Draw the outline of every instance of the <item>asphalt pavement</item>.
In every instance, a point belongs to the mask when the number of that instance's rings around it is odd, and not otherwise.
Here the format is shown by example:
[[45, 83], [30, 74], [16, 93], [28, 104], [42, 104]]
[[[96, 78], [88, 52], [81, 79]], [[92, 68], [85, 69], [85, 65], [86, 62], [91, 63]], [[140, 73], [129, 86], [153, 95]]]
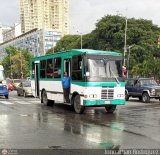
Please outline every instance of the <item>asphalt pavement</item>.
[[18, 96], [15, 91], [11, 92], [8, 100], [1, 97], [0, 98], [0, 148], [15, 149], [36, 149], [36, 151], [41, 149], [56, 150], [62, 149], [63, 150], [68, 150], [70, 154], [75, 149], [79, 149], [85, 151], [87, 148], [90, 151], [94, 149], [112, 149], [116, 148], [121, 149], [156, 149], [160, 148], [160, 102], [157, 100], [153, 100], [149, 103], [143, 103], [136, 99], [132, 99], [122, 106], [118, 106], [116, 111], [112, 114], [107, 114], [104, 107], [94, 108], [87, 108], [83, 115], [76, 114], [70, 106], [57, 104], [51, 107], [42, 106], [38, 98]]

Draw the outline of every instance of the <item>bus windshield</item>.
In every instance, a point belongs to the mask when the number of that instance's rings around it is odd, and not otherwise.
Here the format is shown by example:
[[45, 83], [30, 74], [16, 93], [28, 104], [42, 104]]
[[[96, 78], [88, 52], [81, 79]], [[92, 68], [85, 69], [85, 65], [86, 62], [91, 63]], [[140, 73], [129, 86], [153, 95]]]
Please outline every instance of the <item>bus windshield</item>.
[[101, 59], [97, 60], [93, 59], [88, 59], [88, 66], [89, 76], [90, 80], [96, 80], [96, 78], [99, 82], [100, 79], [108, 79], [110, 78], [114, 79], [112, 78], [122, 77], [121, 62], [120, 60], [111, 60]]

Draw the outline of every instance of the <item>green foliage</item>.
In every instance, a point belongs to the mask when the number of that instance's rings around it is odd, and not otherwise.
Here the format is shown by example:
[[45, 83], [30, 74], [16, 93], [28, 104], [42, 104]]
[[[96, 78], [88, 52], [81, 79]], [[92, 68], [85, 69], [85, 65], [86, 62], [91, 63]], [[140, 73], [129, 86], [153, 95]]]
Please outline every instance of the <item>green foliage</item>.
[[[21, 66], [22, 68], [22, 70], [24, 77], [28, 77], [29, 75], [29, 62], [32, 57], [32, 56], [29, 51], [28, 51], [24, 49], [19, 49], [14, 47], [10, 47], [6, 49], [7, 56], [3, 59], [2, 64], [3, 65], [5, 70], [5, 74], [7, 77], [11, 77], [11, 71], [12, 69], [13, 77], [14, 78], [20, 78], [22, 74], [21, 73]], [[22, 66], [21, 65], [22, 62]]]
[[[160, 49], [157, 48], [157, 41], [160, 34], [160, 28], [152, 23], [153, 22], [149, 20], [137, 19], [132, 18], [127, 20], [127, 46], [135, 45], [130, 49], [129, 65], [128, 63], [127, 69], [129, 69], [129, 74], [132, 76], [149, 76], [153, 73], [156, 78], [160, 78], [159, 72], [160, 64], [159, 60], [160, 56]], [[109, 15], [105, 16], [96, 23], [96, 28], [91, 33], [83, 35], [83, 48], [94, 49], [114, 51], [119, 51], [123, 53], [124, 51], [124, 45], [126, 18], [119, 16], [113, 16]], [[57, 44], [54, 51], [69, 50], [75, 48], [80, 48], [80, 35], [69, 35], [63, 37]], [[129, 53], [127, 48], [126, 59], [128, 59]]]

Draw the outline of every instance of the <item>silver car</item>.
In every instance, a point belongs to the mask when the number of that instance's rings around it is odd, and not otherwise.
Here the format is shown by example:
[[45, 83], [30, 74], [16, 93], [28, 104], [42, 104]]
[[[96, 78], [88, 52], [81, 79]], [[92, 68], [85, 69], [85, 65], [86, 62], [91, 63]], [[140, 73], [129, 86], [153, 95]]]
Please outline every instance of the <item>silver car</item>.
[[18, 85], [16, 91], [17, 89], [17, 94], [18, 96], [23, 95], [24, 97], [29, 96], [33, 96], [31, 88], [31, 81], [24, 81], [26, 82], [22, 82]]

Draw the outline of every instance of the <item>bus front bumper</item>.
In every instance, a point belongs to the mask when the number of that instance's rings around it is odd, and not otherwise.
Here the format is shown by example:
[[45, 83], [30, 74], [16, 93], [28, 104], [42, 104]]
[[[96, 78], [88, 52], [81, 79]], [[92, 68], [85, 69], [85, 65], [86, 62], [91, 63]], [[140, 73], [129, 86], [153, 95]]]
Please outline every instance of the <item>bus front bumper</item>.
[[125, 100], [121, 99], [116, 99], [112, 100], [109, 100], [111, 101], [105, 100], [83, 100], [83, 106], [98, 106], [113, 105], [123, 105], [127, 102]]

